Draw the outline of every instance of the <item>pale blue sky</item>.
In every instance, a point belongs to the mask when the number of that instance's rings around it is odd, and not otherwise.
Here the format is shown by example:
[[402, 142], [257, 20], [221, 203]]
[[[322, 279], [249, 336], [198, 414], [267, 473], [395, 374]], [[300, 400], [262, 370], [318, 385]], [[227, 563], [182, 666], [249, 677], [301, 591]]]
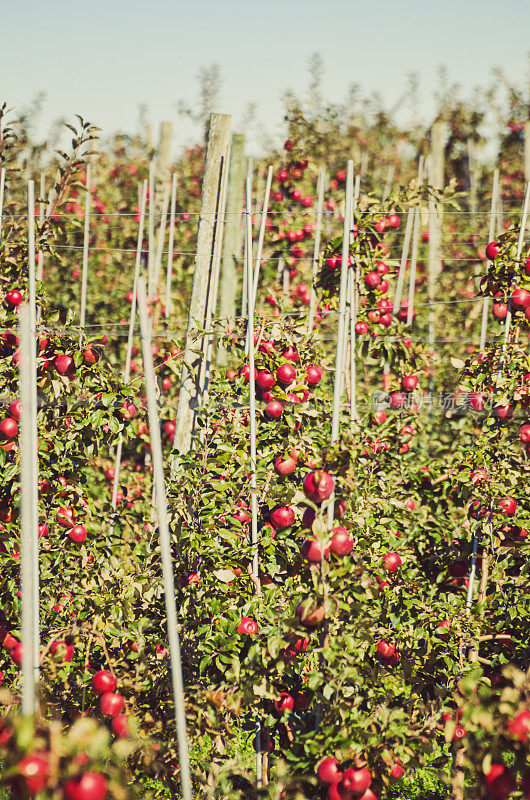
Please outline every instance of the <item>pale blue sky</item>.
[[447, 63], [451, 81], [460, 81], [469, 92], [474, 85], [487, 82], [493, 65], [503, 66], [510, 79], [525, 78], [530, 47], [530, 0], [349, 0], [187, 0], [91, 0], [85, 3], [78, 0], [0, 0], [2, 39], [0, 50], [1, 96], [11, 105], [25, 106], [38, 91], [47, 92], [46, 106], [42, 121], [43, 130], [54, 117], [79, 113], [109, 132], [119, 128], [133, 131], [137, 125], [139, 103], [146, 103], [155, 127], [163, 118], [175, 121], [177, 144], [193, 138], [194, 129], [176, 118], [175, 103], [180, 96], [191, 104], [196, 96], [196, 75], [199, 67], [218, 61], [224, 78], [219, 111], [233, 114], [235, 128], [249, 102], [258, 103], [258, 117], [271, 135], [281, 135], [281, 95], [287, 87], [303, 93], [307, 85], [307, 59], [318, 50], [325, 60], [325, 92], [331, 100], [341, 100], [349, 83], [360, 82], [366, 90], [379, 90], [390, 105], [402, 92], [407, 72], [419, 72], [426, 120], [433, 109], [431, 100], [438, 64]]

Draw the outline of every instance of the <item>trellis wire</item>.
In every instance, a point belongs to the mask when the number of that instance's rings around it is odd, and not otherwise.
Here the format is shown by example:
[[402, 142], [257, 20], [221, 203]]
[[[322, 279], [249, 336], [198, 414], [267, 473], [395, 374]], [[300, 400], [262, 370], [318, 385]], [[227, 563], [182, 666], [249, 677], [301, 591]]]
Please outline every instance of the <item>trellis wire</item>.
[[179, 756], [181, 791], [183, 800], [192, 800], [192, 789], [189, 760], [189, 754], [180, 645], [178, 627], [170, 535], [168, 522], [167, 503], [163, 465], [161, 437], [156, 394], [156, 383], [150, 339], [151, 326], [148, 319], [145, 280], [141, 278], [138, 282], [138, 309], [140, 322], [142, 351], [144, 369], [153, 470], [153, 475], [157, 505], [161, 558], [170, 659], [171, 675]]
[[177, 173], [173, 173], [172, 180], [171, 194], [170, 211], [170, 224], [169, 231], [168, 254], [166, 280], [165, 303], [165, 318], [169, 319], [171, 308], [171, 288], [172, 276], [173, 254], [174, 239], [175, 217], [176, 200], [177, 192]]
[[[495, 169], [493, 177], [490, 218], [489, 231], [489, 242], [493, 240], [495, 234], [496, 216], [496, 210], [498, 199], [499, 170]], [[489, 296], [485, 295], [483, 303], [480, 339], [480, 350], [483, 351], [485, 347], [486, 341], [489, 306]], [[491, 263], [488, 259], [486, 263], [486, 271], [488, 271]]]
[[[143, 232], [144, 228], [148, 186], [146, 180], [144, 180], [140, 205], [140, 217], [138, 230], [136, 256], [129, 324], [124, 375], [124, 380], [126, 384], [129, 380], [133, 338], [134, 334], [136, 311], [136, 299], [139, 276], [142, 251]], [[121, 461], [122, 447], [122, 436], [120, 435], [117, 445], [115, 460], [112, 496], [111, 503], [113, 511], [116, 509], [117, 496]]]
[[85, 326], [86, 312], [87, 282], [88, 284], [88, 267], [89, 247], [90, 225], [91, 191], [90, 190], [91, 166], [87, 163], [86, 170], [86, 182], [85, 205], [84, 227], [83, 250], [81, 293], [80, 316], [80, 325], [79, 346], [81, 346], [83, 331]]

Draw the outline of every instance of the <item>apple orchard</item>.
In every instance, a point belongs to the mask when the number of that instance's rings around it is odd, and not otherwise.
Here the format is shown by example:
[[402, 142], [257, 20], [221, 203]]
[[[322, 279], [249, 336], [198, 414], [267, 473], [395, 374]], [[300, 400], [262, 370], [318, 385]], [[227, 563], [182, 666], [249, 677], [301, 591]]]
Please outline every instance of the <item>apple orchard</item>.
[[[70, 146], [44, 164], [24, 125], [2, 116], [0, 154], [5, 180], [1, 228], [0, 613], [0, 763], [5, 797], [89, 800], [188, 796], [183, 773], [189, 768], [193, 797], [343, 800], [426, 797], [530, 799], [530, 598], [529, 587], [530, 325], [530, 250], [526, 243], [525, 182], [521, 170], [522, 126], [510, 116], [500, 144], [497, 177], [483, 164], [471, 197], [461, 143], [473, 135], [475, 120], [458, 109], [446, 109], [445, 179], [437, 186], [425, 168], [434, 143], [431, 129], [410, 141], [416, 156], [406, 160], [397, 146], [408, 134], [369, 120], [338, 136], [333, 119], [311, 121], [296, 104], [288, 111], [286, 144], [256, 164], [249, 215], [241, 177], [236, 222], [248, 246], [234, 260], [234, 314], [213, 313], [190, 345], [186, 332], [199, 250], [205, 146], [188, 149], [166, 175], [153, 171], [153, 148], [140, 137], [119, 137], [92, 153], [96, 130], [80, 118], [70, 129]], [[23, 655], [21, 560], [21, 314], [29, 297], [28, 173], [36, 185], [35, 245], [37, 256], [35, 359], [38, 406], [39, 682], [35, 715], [21, 713]], [[153, 490], [157, 463], [146, 386], [154, 375], [162, 449], [172, 574], [179, 639], [187, 754], [177, 727], [158, 493]], [[178, 448], [180, 395], [186, 370], [199, 373], [209, 361], [207, 389], [201, 396], [190, 447]], [[136, 317], [135, 258], [148, 278], [159, 240], [164, 261], [146, 297], [151, 338], [141, 339]], [[352, 144], [369, 155], [367, 169], [355, 186], [345, 158]], [[88, 248], [86, 322], [80, 323], [83, 248]], [[244, 265], [253, 270], [261, 246], [255, 308]], [[174, 171], [179, 192], [169, 217], [169, 184]], [[269, 164], [272, 168], [267, 214], [262, 211]], [[495, 202], [497, 190], [504, 203], [502, 220]], [[134, 336], [126, 353], [131, 310]], [[142, 345], [153, 355], [151, 372]], [[88, 236], [83, 222], [90, 205]]]

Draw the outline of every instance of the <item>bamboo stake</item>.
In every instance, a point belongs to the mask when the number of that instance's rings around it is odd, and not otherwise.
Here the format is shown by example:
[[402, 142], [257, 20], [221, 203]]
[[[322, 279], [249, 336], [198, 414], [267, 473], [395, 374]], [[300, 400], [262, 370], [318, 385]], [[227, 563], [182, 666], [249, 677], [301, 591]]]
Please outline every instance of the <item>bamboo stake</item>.
[[[46, 204], [44, 201], [45, 187], [45, 175], [42, 171], [40, 182], [40, 190], [39, 195], [40, 199], [39, 210], [39, 222], [41, 226], [45, 218]], [[43, 253], [42, 249], [39, 249], [37, 259], [37, 269], [36, 278], [38, 282], [41, 282], [43, 278]]]
[[[342, 392], [344, 340], [346, 333], [346, 310], [349, 254], [350, 240], [351, 201], [353, 196], [353, 161], [349, 160], [347, 164], [347, 172], [345, 194], [345, 206], [343, 232], [341, 268], [339, 297], [338, 320], [333, 399], [331, 435], [331, 444], [335, 443], [339, 439], [340, 417], [340, 401]], [[328, 527], [332, 528], [334, 513], [334, 502], [332, 497], [328, 509]]]
[[318, 271], [320, 247], [322, 230], [322, 222], [325, 180], [325, 168], [321, 166], [319, 172], [317, 182], [317, 211], [312, 270], [312, 275], [310, 295], [310, 304], [308, 320], [308, 332], [313, 331], [314, 320], [316, 308], [316, 297], [315, 282]]
[[[148, 184], [147, 180], [144, 180], [140, 205], [140, 216], [137, 240], [137, 245], [131, 305], [126, 355], [124, 374], [124, 382], [128, 383], [130, 375], [130, 368], [136, 313], [136, 301], [142, 251], [143, 235], [145, 220]], [[114, 511], [116, 508], [122, 450], [122, 437], [121, 434], [118, 440], [115, 458], [113, 485], [111, 504]]]
[[35, 513], [35, 476], [33, 454], [37, 449], [37, 432], [34, 425], [35, 417], [33, 407], [35, 394], [33, 387], [36, 382], [36, 372], [31, 368], [34, 361], [35, 339], [32, 329], [32, 316], [29, 304], [23, 304], [19, 311], [20, 354], [19, 371], [21, 406], [20, 429], [21, 497], [21, 596], [22, 668], [22, 714], [30, 716], [35, 713], [37, 708], [37, 692], [39, 676], [39, 651], [35, 652], [35, 642], [39, 643], [38, 611], [35, 607], [35, 588], [38, 592], [38, 576], [35, 572], [34, 556], [36, 547], [38, 553], [38, 518]]
[[272, 180], [273, 167], [269, 165], [267, 173], [267, 178], [261, 214], [261, 219], [258, 240], [255, 263], [253, 282], [253, 307], [255, 308], [257, 296], [257, 292], [264, 240], [268, 210]]
[[0, 243], [1, 241], [2, 232], [3, 212], [4, 199], [5, 187], [5, 180], [6, 170], [2, 167], [0, 171]]
[[171, 289], [172, 275], [173, 255], [174, 239], [175, 217], [177, 186], [177, 174], [173, 172], [171, 189], [170, 218], [167, 268], [166, 279], [165, 304], [165, 317], [168, 321], [171, 311]]
[[[489, 241], [493, 240], [495, 234], [497, 201], [499, 184], [499, 170], [495, 169], [493, 177], [493, 181], [490, 216], [489, 235]], [[487, 330], [489, 306], [489, 297], [486, 295], [483, 302], [480, 339], [479, 348], [481, 352], [485, 349]], [[486, 271], [488, 271], [491, 263], [488, 259], [486, 265]]]
[[153, 275], [153, 280], [152, 285], [149, 290], [150, 294], [157, 292], [159, 282], [162, 257], [167, 221], [167, 217], [170, 195], [170, 184], [166, 183], [164, 191], [160, 226], [159, 228]]
[[411, 326], [413, 319], [415, 288], [416, 270], [418, 250], [421, 218], [421, 214], [419, 206], [414, 209], [414, 226], [412, 242], [412, 248], [409, 285], [407, 312], [407, 326]]
[[[528, 215], [530, 204], [530, 182], [527, 182], [526, 187], [520, 226], [517, 249], [516, 260], [518, 261], [521, 257], [523, 247], [524, 243], [527, 224]], [[510, 330], [513, 310], [512, 309], [512, 301], [510, 296], [508, 304], [508, 309], [505, 324], [505, 330], [501, 361], [499, 369], [499, 379], [502, 372], [504, 357], [506, 353]]]
[[155, 210], [155, 166], [154, 159], [151, 159], [149, 166], [149, 185], [148, 208], [148, 285], [150, 288], [152, 281], [152, 275], [154, 267], [154, 248]]
[[[254, 341], [254, 292], [248, 291], [248, 340], [250, 344], [249, 351], [249, 420], [250, 426], [251, 512], [251, 541], [253, 556], [253, 573], [256, 591], [259, 586], [259, 565], [257, 519], [258, 515], [257, 494], [257, 464], [256, 441], [256, 428], [254, 356], [255, 352]], [[251, 182], [247, 176], [246, 184], [245, 263], [248, 286], [252, 287], [253, 276]], [[255, 743], [256, 747], [256, 779], [258, 788], [262, 786], [261, 727], [258, 719], [256, 725]]]
[[31, 477], [32, 497], [32, 514], [34, 522], [32, 529], [33, 605], [34, 624], [33, 629], [33, 665], [36, 676], [35, 680], [38, 684], [39, 666], [40, 628], [39, 615], [39, 554], [38, 531], [38, 453], [37, 424], [37, 386], [36, 377], [37, 371], [36, 348], [36, 280], [35, 241], [35, 202], [34, 183], [31, 179], [28, 184], [28, 301], [32, 344], [30, 350], [31, 387], [32, 392], [31, 403], [31, 428], [34, 439], [31, 454], [32, 473]]
[[396, 315], [399, 311], [401, 302], [405, 275], [411, 238], [414, 215], [414, 211], [409, 208], [407, 215], [407, 220], [399, 269], [393, 308], [393, 314]]
[[87, 163], [86, 172], [86, 187], [85, 206], [84, 229], [83, 250], [82, 273], [81, 296], [80, 319], [80, 324], [79, 347], [81, 346], [82, 337], [85, 326], [88, 273], [89, 240], [90, 232], [90, 218], [91, 196], [90, 186], [91, 168]]
[[145, 377], [149, 426], [158, 515], [158, 522], [167, 625], [175, 716], [179, 755], [181, 790], [183, 800], [192, 800], [192, 791], [183, 681], [176, 601], [174, 589], [174, 578], [168, 517], [160, 431], [160, 422], [157, 409], [156, 384], [150, 340], [151, 328], [148, 317], [145, 282], [143, 278], [138, 281], [138, 299], [143, 361]]

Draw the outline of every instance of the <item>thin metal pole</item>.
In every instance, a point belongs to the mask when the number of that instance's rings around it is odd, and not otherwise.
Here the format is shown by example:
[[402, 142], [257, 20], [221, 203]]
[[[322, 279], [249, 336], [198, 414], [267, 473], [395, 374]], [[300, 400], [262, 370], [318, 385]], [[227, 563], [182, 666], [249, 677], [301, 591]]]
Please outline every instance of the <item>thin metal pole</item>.
[[0, 243], [1, 241], [2, 232], [3, 212], [4, 199], [5, 187], [5, 180], [6, 170], [2, 167], [0, 171]]
[[36, 617], [35, 601], [35, 589], [36, 579], [34, 559], [36, 540], [38, 545], [38, 518], [35, 514], [34, 499], [35, 495], [34, 486], [35, 479], [33, 454], [37, 447], [37, 434], [34, 423], [35, 417], [33, 410], [34, 394], [33, 385], [36, 381], [36, 374], [32, 368], [32, 352], [35, 348], [35, 338], [32, 329], [32, 314], [29, 304], [23, 304], [19, 311], [20, 355], [19, 370], [21, 408], [20, 451], [21, 473], [21, 581], [22, 683], [22, 714], [30, 716], [36, 712], [39, 671], [38, 634], [38, 608]]
[[[351, 203], [353, 195], [353, 160], [348, 160], [347, 165], [347, 170], [345, 194], [345, 205], [342, 248], [338, 317], [333, 400], [331, 435], [331, 444], [338, 440], [339, 436], [340, 410], [340, 403], [343, 378], [343, 363], [344, 341], [346, 334], [347, 291], [350, 238]], [[332, 527], [334, 512], [333, 500], [331, 499], [328, 510], [328, 527]]]
[[169, 319], [171, 308], [171, 288], [172, 276], [173, 254], [174, 238], [175, 216], [177, 189], [177, 174], [173, 172], [171, 192], [170, 213], [170, 227], [169, 232], [168, 255], [166, 281], [165, 304], [165, 318]]
[[171, 549], [171, 542], [169, 528], [159, 420], [156, 393], [156, 383], [151, 346], [151, 328], [148, 317], [145, 282], [143, 278], [138, 281], [138, 307], [140, 322], [143, 361], [146, 386], [147, 405], [154, 479], [157, 503], [161, 558], [164, 589], [172, 683], [179, 755], [181, 790], [183, 800], [191, 800], [192, 788], [189, 761], [189, 754], [180, 646]]
[[282, 267], [282, 296], [284, 305], [288, 297], [290, 288], [289, 284], [290, 272], [289, 266], [284, 263], [283, 259], [281, 259]]
[[[144, 180], [141, 200], [140, 201], [140, 216], [137, 240], [137, 246], [131, 305], [126, 355], [124, 374], [124, 380], [126, 384], [129, 380], [136, 313], [136, 301], [142, 251], [143, 235], [145, 220], [147, 193], [148, 183]], [[122, 451], [122, 437], [121, 434], [118, 440], [115, 458], [113, 485], [111, 504], [114, 511], [116, 507]]]
[[308, 332], [313, 331], [314, 320], [316, 308], [316, 295], [315, 282], [318, 271], [322, 226], [323, 205], [325, 180], [325, 168], [322, 166], [319, 171], [317, 183], [317, 211], [312, 270], [312, 277], [310, 295], [310, 305], [308, 319]]
[[39, 578], [38, 507], [38, 451], [37, 428], [37, 383], [36, 376], [37, 372], [36, 349], [36, 272], [35, 249], [35, 198], [34, 183], [31, 179], [28, 183], [28, 298], [31, 337], [30, 358], [31, 382], [31, 428], [33, 440], [33, 446], [30, 451], [31, 457], [31, 481], [32, 539], [33, 599], [33, 666], [35, 673], [35, 683], [38, 684], [39, 670], [40, 626], [39, 597], [40, 593]]
[[82, 337], [85, 326], [88, 273], [89, 240], [90, 234], [90, 219], [91, 197], [90, 185], [91, 171], [90, 165], [86, 166], [86, 187], [85, 206], [84, 229], [83, 250], [82, 273], [81, 296], [80, 319], [80, 325], [79, 346], [81, 346]]
[[[499, 169], [494, 170], [490, 214], [489, 237], [489, 241], [493, 240], [495, 234], [496, 216], [496, 212], [499, 178]], [[483, 351], [485, 347], [487, 331], [489, 306], [489, 296], [485, 295], [483, 303], [480, 339], [479, 350]], [[491, 262], [487, 259], [486, 266], [486, 270], [489, 270]]]
[[167, 217], [170, 195], [170, 186], [167, 182], [164, 189], [162, 211], [160, 225], [158, 235], [157, 246], [155, 258], [155, 263], [153, 273], [153, 280], [152, 285], [149, 290], [150, 294], [157, 292], [159, 281], [162, 258], [164, 240], [167, 221]]

